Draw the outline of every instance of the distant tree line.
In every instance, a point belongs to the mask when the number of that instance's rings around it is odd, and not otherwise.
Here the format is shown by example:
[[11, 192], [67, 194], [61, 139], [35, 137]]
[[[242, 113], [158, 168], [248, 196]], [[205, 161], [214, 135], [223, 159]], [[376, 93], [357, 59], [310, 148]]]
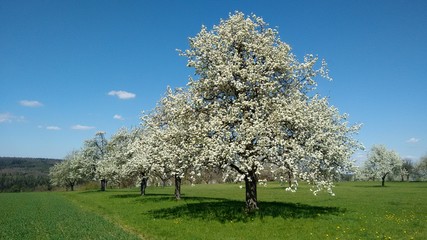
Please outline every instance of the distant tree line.
[[46, 191], [52, 188], [49, 177], [49, 168], [61, 161], [57, 159], [35, 158], [4, 157], [0, 157], [0, 192], [11, 192], [34, 191]]

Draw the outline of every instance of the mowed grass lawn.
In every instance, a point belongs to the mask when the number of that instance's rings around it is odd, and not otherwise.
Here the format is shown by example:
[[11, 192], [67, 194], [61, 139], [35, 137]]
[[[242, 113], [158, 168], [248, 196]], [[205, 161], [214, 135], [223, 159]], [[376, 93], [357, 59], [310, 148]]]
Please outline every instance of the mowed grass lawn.
[[[132, 239], [136, 233], [141, 239], [427, 239], [427, 183], [386, 183], [386, 188], [379, 187], [380, 183], [368, 182], [336, 183], [336, 196], [332, 197], [325, 193], [315, 196], [308, 190], [308, 186], [302, 185], [296, 193], [287, 192], [277, 184], [269, 183], [267, 187], [259, 186], [258, 197], [260, 210], [255, 214], [246, 214], [244, 210], [244, 188], [240, 189], [238, 184], [197, 185], [193, 187], [186, 185], [182, 188], [183, 198], [179, 201], [173, 200], [173, 187], [148, 187], [146, 196], [140, 197], [137, 189], [109, 189], [105, 192], [89, 191], [38, 193], [0, 194], [2, 220], [0, 230], [0, 240], [8, 236], [25, 236], [17, 239]], [[9, 203], [12, 197], [16, 198], [14, 207], [4, 207], [5, 198]], [[6, 235], [21, 228], [26, 229], [19, 235]], [[71, 208], [73, 213], [57, 213]], [[4, 216], [11, 219], [9, 223]], [[31, 201], [30, 198], [41, 200]]]

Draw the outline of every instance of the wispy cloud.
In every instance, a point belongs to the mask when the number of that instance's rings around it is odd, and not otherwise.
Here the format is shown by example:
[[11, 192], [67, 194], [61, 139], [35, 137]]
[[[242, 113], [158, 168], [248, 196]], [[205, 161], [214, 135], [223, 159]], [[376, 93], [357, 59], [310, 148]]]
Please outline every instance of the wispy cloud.
[[120, 120], [122, 121], [125, 120], [121, 115], [115, 114], [113, 117], [113, 119]]
[[115, 96], [119, 98], [120, 99], [126, 100], [128, 99], [132, 99], [136, 97], [136, 94], [120, 90], [118, 91], [113, 90], [108, 93], [108, 95], [113, 96]]
[[13, 120], [14, 116], [12, 114], [8, 113], [0, 113], [0, 123], [9, 122], [11, 122]]
[[8, 123], [16, 121], [20, 122], [24, 121], [24, 117], [22, 116], [16, 116], [10, 113], [6, 112], [7, 113], [0, 113], [0, 123]]
[[75, 125], [71, 127], [73, 130], [90, 130], [96, 128], [92, 126], [78, 125], [80, 124], [76, 125]]
[[56, 131], [61, 130], [61, 128], [57, 126], [47, 126], [46, 128], [47, 130], [51, 130]]
[[420, 139], [413, 137], [409, 139], [405, 142], [414, 144], [419, 142], [420, 140]]
[[44, 105], [41, 102], [32, 100], [22, 100], [19, 102], [21, 106], [30, 107], [40, 107]]

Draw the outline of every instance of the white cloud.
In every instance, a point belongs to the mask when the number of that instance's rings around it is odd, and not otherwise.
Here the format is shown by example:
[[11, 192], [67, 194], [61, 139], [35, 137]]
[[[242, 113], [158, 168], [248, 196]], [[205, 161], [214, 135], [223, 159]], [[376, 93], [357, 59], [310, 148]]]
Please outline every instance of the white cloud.
[[23, 116], [19, 116], [19, 117], [14, 115], [10, 113], [0, 113], [0, 123], [9, 123], [15, 121], [21, 122], [24, 121], [24, 117]]
[[79, 125], [75, 125], [71, 127], [73, 130], [90, 130], [96, 128], [92, 126], [87, 126], [81, 125], [77, 124]]
[[13, 120], [14, 116], [12, 114], [8, 113], [0, 113], [0, 123], [9, 122], [11, 122]]
[[21, 106], [30, 107], [40, 107], [44, 105], [41, 102], [32, 100], [22, 100], [19, 102]]
[[113, 119], [119, 120], [123, 121], [124, 119], [121, 115], [115, 114], [113, 117]]
[[46, 129], [48, 130], [52, 130], [56, 131], [61, 130], [61, 128], [57, 126], [47, 126]]
[[409, 139], [405, 142], [410, 143], [414, 143], [412, 144], [417, 143], [421, 140], [420, 139], [413, 137]]
[[117, 91], [113, 90], [108, 93], [108, 95], [113, 96], [115, 96], [119, 98], [120, 99], [125, 99], [123, 100], [135, 98], [136, 96], [136, 94], [124, 91]]

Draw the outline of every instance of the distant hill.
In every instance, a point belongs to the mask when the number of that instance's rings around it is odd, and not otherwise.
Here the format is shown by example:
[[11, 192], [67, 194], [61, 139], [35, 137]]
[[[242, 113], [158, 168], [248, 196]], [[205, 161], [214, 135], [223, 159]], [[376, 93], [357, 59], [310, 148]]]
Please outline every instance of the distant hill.
[[51, 187], [49, 181], [49, 168], [62, 160], [56, 159], [34, 158], [4, 157], [0, 157], [0, 192], [9, 192], [32, 191], [39, 191], [50, 190]]

